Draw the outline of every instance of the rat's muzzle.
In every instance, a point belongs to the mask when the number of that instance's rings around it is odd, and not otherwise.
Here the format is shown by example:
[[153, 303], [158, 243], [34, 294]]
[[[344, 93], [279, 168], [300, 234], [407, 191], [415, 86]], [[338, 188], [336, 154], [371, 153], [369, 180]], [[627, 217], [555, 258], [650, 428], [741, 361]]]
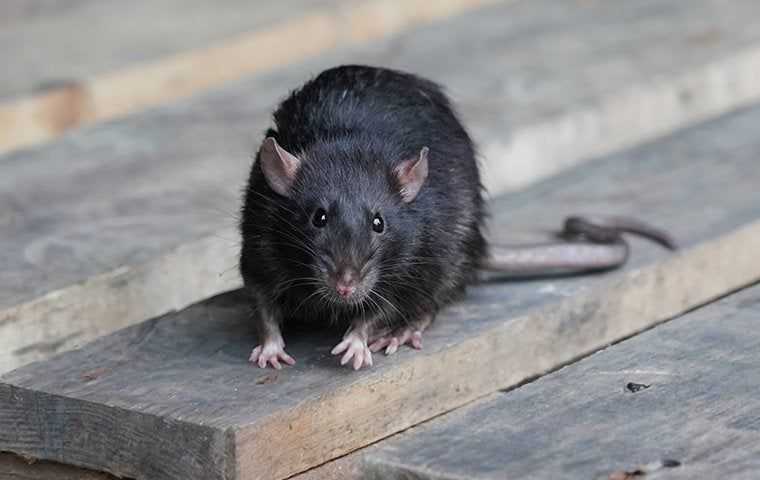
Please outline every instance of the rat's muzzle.
[[360, 281], [360, 274], [356, 269], [349, 267], [340, 269], [336, 274], [334, 287], [337, 294], [342, 298], [348, 300], [356, 291]]

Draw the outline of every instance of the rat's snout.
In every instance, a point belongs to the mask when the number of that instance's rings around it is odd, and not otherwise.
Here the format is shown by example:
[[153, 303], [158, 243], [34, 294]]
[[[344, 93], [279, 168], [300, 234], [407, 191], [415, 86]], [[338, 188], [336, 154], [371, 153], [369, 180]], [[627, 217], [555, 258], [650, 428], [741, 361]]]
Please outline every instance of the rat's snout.
[[356, 268], [350, 267], [343, 267], [338, 269], [335, 275], [335, 289], [339, 296], [345, 299], [349, 298], [355, 293], [360, 280], [360, 275]]

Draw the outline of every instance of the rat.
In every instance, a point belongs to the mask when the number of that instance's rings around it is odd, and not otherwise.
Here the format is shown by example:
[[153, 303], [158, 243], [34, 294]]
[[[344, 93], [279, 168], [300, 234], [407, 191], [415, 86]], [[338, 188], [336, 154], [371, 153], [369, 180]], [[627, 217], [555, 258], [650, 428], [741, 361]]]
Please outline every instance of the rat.
[[507, 248], [488, 244], [484, 237], [486, 210], [475, 146], [441, 87], [428, 79], [398, 70], [360, 65], [348, 65], [327, 69], [291, 93], [274, 112], [274, 126], [268, 129], [252, 166], [244, 196], [240, 226], [242, 239], [240, 271], [253, 308], [253, 320], [259, 342], [248, 359], [261, 368], [295, 364], [295, 359], [287, 353], [281, 327], [285, 321], [309, 321], [319, 325], [342, 324], [347, 331], [331, 352], [355, 369], [373, 365], [372, 352], [394, 353], [401, 345], [422, 348], [422, 334], [442, 308], [463, 295], [466, 286], [476, 280], [479, 269], [532, 275], [604, 270], [621, 266], [628, 258], [628, 246], [620, 233], [635, 232], [670, 247], [674, 245], [666, 233], [632, 219], [592, 220], [578, 216], [566, 220], [563, 242]]

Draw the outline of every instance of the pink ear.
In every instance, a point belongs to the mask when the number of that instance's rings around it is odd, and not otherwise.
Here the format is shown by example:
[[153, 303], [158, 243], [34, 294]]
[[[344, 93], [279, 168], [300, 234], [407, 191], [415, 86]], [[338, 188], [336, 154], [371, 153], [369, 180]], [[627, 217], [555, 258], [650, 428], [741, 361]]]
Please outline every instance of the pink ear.
[[416, 197], [423, 185], [428, 175], [428, 147], [423, 147], [420, 151], [418, 156], [402, 162], [395, 170], [397, 178], [401, 187], [400, 193], [404, 202], [409, 203]]
[[260, 157], [261, 167], [267, 182], [272, 189], [277, 193], [286, 197], [294, 180], [300, 164], [300, 160], [296, 157], [281, 147], [273, 137], [269, 137], [264, 140], [260, 150]]

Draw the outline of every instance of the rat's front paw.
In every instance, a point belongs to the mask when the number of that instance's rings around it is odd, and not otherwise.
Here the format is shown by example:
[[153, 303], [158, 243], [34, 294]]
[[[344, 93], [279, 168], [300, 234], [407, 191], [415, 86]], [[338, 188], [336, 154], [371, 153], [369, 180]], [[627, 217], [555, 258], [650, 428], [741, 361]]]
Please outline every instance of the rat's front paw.
[[278, 370], [282, 368], [281, 361], [289, 365], [295, 365], [295, 359], [286, 353], [284, 349], [284, 344], [277, 342], [265, 342], [263, 346], [261, 345], [254, 348], [250, 354], [249, 361], [256, 364], [261, 368], [266, 368], [268, 364]]
[[367, 344], [367, 339], [356, 333], [349, 333], [342, 342], [335, 346], [331, 352], [335, 356], [344, 353], [339, 364], [344, 365], [353, 359], [353, 367], [355, 371], [365, 366], [372, 366], [372, 355]]

